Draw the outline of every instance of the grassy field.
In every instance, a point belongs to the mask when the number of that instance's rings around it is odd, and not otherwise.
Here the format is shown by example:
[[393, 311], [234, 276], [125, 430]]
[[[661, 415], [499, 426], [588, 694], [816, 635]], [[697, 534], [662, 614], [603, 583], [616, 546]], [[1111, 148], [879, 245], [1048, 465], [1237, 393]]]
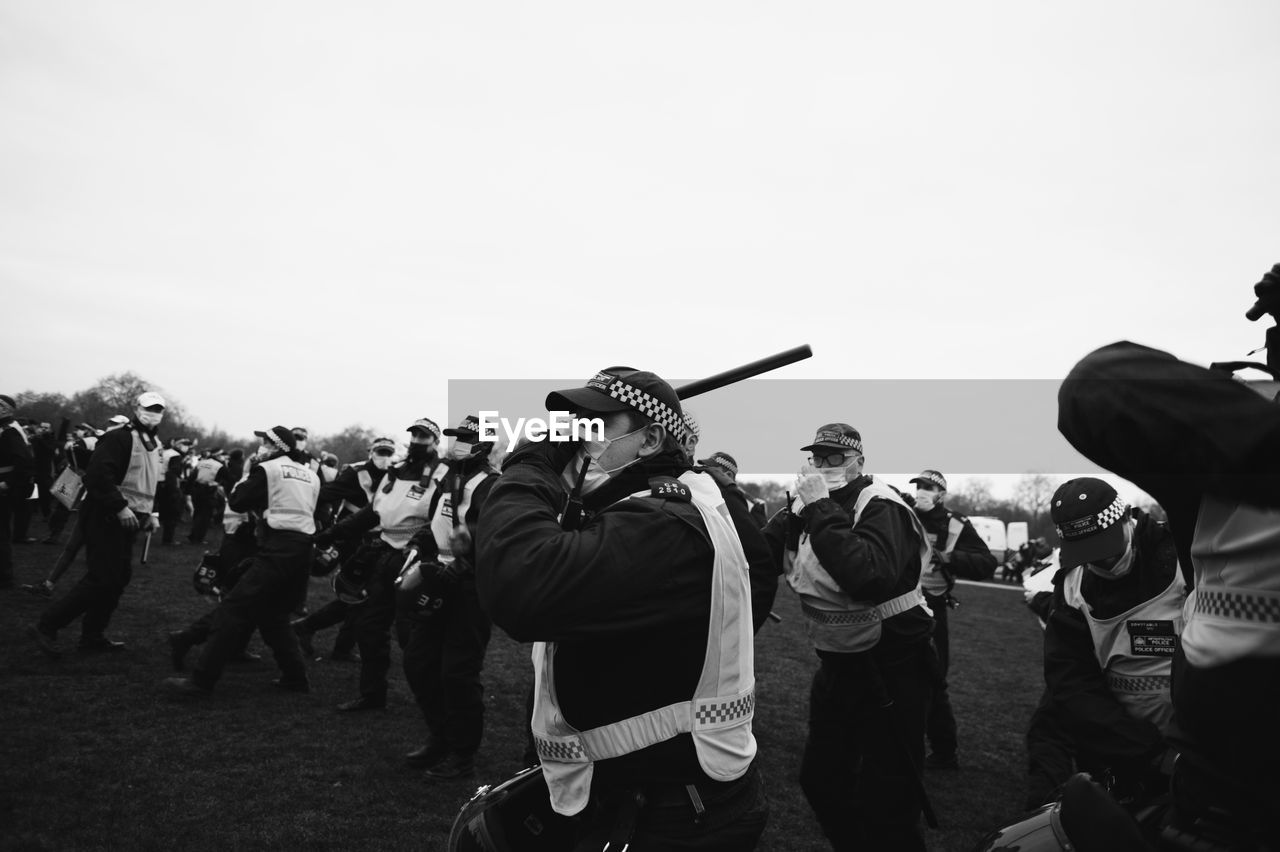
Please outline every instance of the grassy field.
[[[193, 592], [190, 579], [200, 548], [156, 546], [147, 566], [138, 565], [109, 631], [129, 648], [106, 656], [76, 653], [78, 622], [61, 633], [62, 660], [48, 661], [22, 633], [46, 603], [20, 591], [0, 592], [0, 693], [4, 738], [0, 762], [0, 849], [443, 849], [453, 817], [478, 784], [505, 780], [521, 767], [523, 699], [531, 677], [527, 650], [496, 630], [486, 665], [488, 727], [475, 779], [433, 784], [402, 765], [402, 754], [420, 744], [425, 730], [394, 653], [388, 711], [350, 715], [334, 712], [333, 705], [356, 695], [357, 666], [347, 663], [311, 663], [312, 695], [281, 693], [269, 683], [277, 675], [268, 651], [261, 663], [231, 666], [211, 700], [190, 707], [161, 699], [156, 684], [170, 673], [166, 634], [206, 611], [208, 604]], [[1011, 588], [961, 586], [962, 607], [952, 612], [952, 693], [960, 724], [961, 771], [931, 774], [925, 779], [943, 828], [927, 834], [933, 850], [966, 850], [985, 832], [1017, 815], [1023, 780], [1023, 731], [1040, 692], [1038, 625]], [[773, 813], [761, 850], [818, 850], [827, 848], [796, 782], [806, 728], [808, 687], [815, 665], [794, 598], [783, 588], [775, 608], [784, 622], [765, 626], [757, 640], [758, 707], [755, 728]], [[19, 584], [42, 579], [59, 549], [32, 543], [15, 546]], [[309, 600], [314, 609], [331, 593], [316, 580]], [[64, 592], [84, 571], [80, 562], [62, 580]], [[317, 636], [317, 651], [327, 652], [333, 631]], [[250, 648], [265, 652], [256, 636]]]

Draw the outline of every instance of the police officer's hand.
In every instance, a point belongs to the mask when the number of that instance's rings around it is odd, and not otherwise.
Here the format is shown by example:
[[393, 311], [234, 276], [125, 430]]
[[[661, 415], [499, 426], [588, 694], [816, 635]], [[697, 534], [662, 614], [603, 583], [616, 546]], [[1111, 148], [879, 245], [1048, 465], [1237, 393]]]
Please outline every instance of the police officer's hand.
[[140, 528], [141, 532], [146, 533], [154, 531], [158, 526], [157, 520], [154, 513], [149, 513]]
[[471, 552], [473, 545], [473, 540], [472, 535], [464, 523], [451, 531], [449, 537], [450, 551], [454, 554], [465, 554]]
[[829, 497], [830, 491], [824, 478], [821, 474], [806, 466], [798, 476], [796, 484], [797, 493], [803, 504], [807, 506], [818, 500]]
[[132, 531], [136, 531], [139, 527], [138, 519], [134, 513], [130, 508], [127, 507], [120, 509], [116, 516], [120, 524], [125, 530]]

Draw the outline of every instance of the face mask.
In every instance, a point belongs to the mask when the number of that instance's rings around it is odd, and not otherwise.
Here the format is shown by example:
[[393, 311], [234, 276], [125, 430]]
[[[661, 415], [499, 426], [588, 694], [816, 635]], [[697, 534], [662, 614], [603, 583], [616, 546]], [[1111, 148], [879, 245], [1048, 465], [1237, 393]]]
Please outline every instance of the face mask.
[[419, 461], [424, 460], [429, 457], [433, 446], [428, 444], [411, 443], [408, 448], [408, 459], [411, 461]]
[[1125, 532], [1126, 548], [1123, 554], [1117, 562], [1108, 569], [1091, 563], [1085, 563], [1088, 570], [1100, 577], [1107, 579], [1118, 579], [1127, 575], [1132, 567], [1134, 552], [1132, 545], [1132, 534], [1133, 526], [1131, 521], [1127, 526]]
[[297, 448], [298, 451], [305, 451], [307, 444], [307, 439], [296, 438]]
[[474, 448], [473, 444], [466, 442], [454, 440], [449, 452], [449, 458], [454, 459], [462, 459], [470, 456]]
[[144, 426], [152, 429], [159, 425], [163, 417], [163, 412], [153, 412], [141, 410], [137, 412], [137, 420]]
[[264, 460], [272, 455], [273, 451], [273, 448], [264, 444], [259, 446], [256, 452], [256, 458], [260, 460]]
[[642, 431], [645, 427], [621, 436], [599, 440], [584, 441], [575, 462], [568, 466], [562, 475], [562, 479], [570, 493], [576, 483], [583, 464], [588, 464], [588, 468], [581, 492], [584, 496], [596, 490], [622, 471], [640, 461], [639, 456], [615, 468], [609, 469], [602, 467], [598, 461], [612, 443]]
[[916, 502], [916, 508], [923, 512], [927, 512], [933, 509], [937, 504], [937, 492], [922, 489], [918, 489], [915, 496]]
[[390, 465], [392, 457], [387, 455], [374, 455], [370, 458], [374, 467], [380, 470], [386, 470]]

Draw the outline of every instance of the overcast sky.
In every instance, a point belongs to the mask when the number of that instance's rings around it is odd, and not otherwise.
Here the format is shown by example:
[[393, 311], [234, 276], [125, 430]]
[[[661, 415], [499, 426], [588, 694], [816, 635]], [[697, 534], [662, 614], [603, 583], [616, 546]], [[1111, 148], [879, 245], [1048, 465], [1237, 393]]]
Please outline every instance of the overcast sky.
[[[617, 363], [691, 379], [806, 342], [816, 354], [779, 378], [1059, 378], [1090, 348], [1127, 337], [1200, 361], [1240, 357], [1262, 342], [1263, 326], [1244, 322], [1253, 284], [1280, 256], [1280, 3], [1257, 2], [819, 2], [581, 3], [68, 2], [8, 0], [0, 6], [0, 390], [76, 392], [111, 372], [137, 371], [202, 421], [242, 435], [272, 423], [303, 424], [322, 434], [356, 423], [398, 435], [417, 416], [457, 420], [446, 403], [448, 378], [575, 379]], [[854, 401], [836, 399], [829, 419], [859, 422]]]

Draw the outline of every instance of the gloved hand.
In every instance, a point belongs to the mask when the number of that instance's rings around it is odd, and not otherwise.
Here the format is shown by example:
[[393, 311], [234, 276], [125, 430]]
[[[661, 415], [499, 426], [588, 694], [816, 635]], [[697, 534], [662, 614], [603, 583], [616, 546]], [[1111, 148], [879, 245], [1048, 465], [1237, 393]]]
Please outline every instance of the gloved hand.
[[333, 527], [316, 534], [313, 539], [313, 543], [315, 547], [321, 550], [326, 550], [331, 548], [335, 542], [335, 537], [333, 533]]
[[447, 588], [451, 588], [456, 585], [461, 578], [472, 569], [471, 563], [464, 557], [457, 557], [448, 564], [441, 564], [437, 571], [437, 579]]
[[1276, 264], [1263, 277], [1261, 281], [1254, 285], [1254, 292], [1257, 300], [1255, 304], [1246, 315], [1248, 319], [1255, 320], [1266, 314], [1270, 314], [1280, 321], [1280, 264]]

